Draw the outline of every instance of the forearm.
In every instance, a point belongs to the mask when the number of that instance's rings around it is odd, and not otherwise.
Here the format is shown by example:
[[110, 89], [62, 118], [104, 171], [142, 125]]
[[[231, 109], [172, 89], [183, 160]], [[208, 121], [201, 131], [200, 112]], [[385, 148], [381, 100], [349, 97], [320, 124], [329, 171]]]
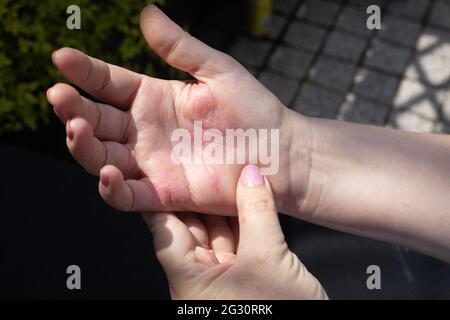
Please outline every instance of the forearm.
[[[308, 119], [306, 129], [303, 116], [294, 121], [302, 124], [294, 127], [294, 137], [291, 148], [291, 167], [292, 193], [297, 192], [302, 196], [296, 198], [293, 206], [287, 207], [286, 213], [305, 220], [336, 229], [404, 245], [441, 258], [450, 261], [450, 138], [445, 136], [411, 133], [377, 127], [340, 122], [331, 120]], [[305, 140], [298, 145], [294, 138], [300, 135], [310, 136], [309, 145], [305, 146]], [[303, 156], [304, 160], [300, 162], [294, 161], [299, 151]], [[306, 178], [305, 165], [308, 173], [306, 182], [300, 180]], [[309, 151], [305, 160], [305, 150]]]

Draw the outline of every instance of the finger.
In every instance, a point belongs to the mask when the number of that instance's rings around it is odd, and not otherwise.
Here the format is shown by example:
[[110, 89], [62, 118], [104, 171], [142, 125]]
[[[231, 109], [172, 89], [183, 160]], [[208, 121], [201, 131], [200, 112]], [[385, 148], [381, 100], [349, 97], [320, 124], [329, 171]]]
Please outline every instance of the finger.
[[126, 177], [136, 177], [139, 173], [135, 158], [127, 146], [116, 142], [110, 141], [102, 142], [95, 137], [92, 128], [86, 120], [82, 118], [75, 118], [66, 123], [67, 138], [66, 141], [69, 149], [74, 158], [89, 172], [97, 176], [101, 168], [106, 165], [110, 164], [117, 167], [124, 173]]
[[124, 180], [123, 174], [118, 168], [108, 164], [107, 166], [103, 167], [100, 173], [99, 190], [102, 197], [108, 204], [117, 209], [123, 211], [167, 211], [166, 208], [163, 208], [156, 192], [153, 186], [148, 178], [144, 178], [139, 180]]
[[[208, 231], [209, 242], [209, 246], [212, 250], [216, 252], [227, 253], [235, 253], [235, 241], [233, 233], [229, 225], [226, 217], [222, 216], [205, 215], [203, 218], [206, 228]], [[218, 256], [219, 261], [221, 262], [219, 258]]]
[[202, 77], [208, 78], [221, 73], [227, 72], [239, 65], [231, 57], [208, 46], [184, 31], [176, 24], [172, 21], [159, 9], [153, 5], [149, 5], [142, 11], [140, 21], [141, 29], [146, 40], [150, 47], [162, 58], [169, 64], [192, 75], [197, 78]]
[[236, 253], [237, 249], [239, 242], [239, 222], [237, 217], [228, 217], [228, 222], [233, 233], [235, 245], [235, 251]]
[[112, 105], [123, 108], [128, 108], [132, 102], [140, 86], [143, 76], [123, 68], [106, 63], [98, 59], [89, 56], [78, 50], [71, 48], [61, 48], [53, 53], [52, 58], [54, 64], [65, 78], [93, 96]]
[[219, 264], [220, 263], [213, 250], [204, 248], [199, 246], [195, 247], [195, 257], [197, 262], [202, 264], [208, 267], [212, 267]]
[[96, 103], [80, 95], [76, 89], [66, 84], [58, 83], [47, 91], [48, 101], [53, 105], [55, 112], [64, 124], [69, 120], [78, 117], [84, 118], [89, 124], [93, 128], [94, 136], [101, 140], [106, 140], [115, 141], [123, 143], [127, 141], [130, 119], [129, 113], [124, 112], [105, 104], [100, 103]]
[[185, 263], [185, 258], [188, 252], [194, 248], [192, 235], [184, 223], [174, 214], [161, 212], [162, 213], [143, 213], [142, 215], [152, 234], [155, 251], [159, 261], [168, 275], [175, 275], [180, 273]]
[[255, 245], [269, 246], [278, 245], [284, 238], [280, 225], [270, 185], [267, 179], [261, 174], [261, 170], [256, 165], [248, 165], [244, 167], [237, 185], [236, 196], [240, 232], [239, 237], [239, 250], [244, 249], [254, 250]]
[[208, 233], [203, 223], [196, 214], [190, 213], [179, 213], [177, 215], [182, 222], [186, 225], [200, 246], [206, 249], [210, 249], [209, 244]]

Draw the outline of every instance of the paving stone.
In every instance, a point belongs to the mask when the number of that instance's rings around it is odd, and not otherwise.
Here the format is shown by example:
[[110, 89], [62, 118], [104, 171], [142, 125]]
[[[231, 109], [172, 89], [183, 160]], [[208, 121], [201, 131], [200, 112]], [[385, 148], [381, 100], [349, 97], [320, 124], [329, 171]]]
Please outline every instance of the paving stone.
[[304, 22], [300, 22], [294, 21], [290, 26], [286, 33], [285, 38], [285, 42], [296, 47], [301, 47], [313, 51], [317, 51], [324, 38], [326, 31], [325, 29]]
[[274, 10], [274, 11], [282, 13], [286, 15], [289, 15], [295, 7], [298, 2], [298, 0], [274, 0], [273, 6]]
[[367, 41], [351, 35], [338, 31], [333, 31], [328, 38], [325, 47], [324, 52], [327, 54], [345, 59], [354, 62], [358, 62], [363, 52], [366, 45]]
[[363, 65], [370, 67], [380, 70], [398, 75], [402, 74], [404, 71], [408, 62], [411, 53], [408, 49], [392, 45], [378, 39], [373, 39], [371, 47], [367, 50]]
[[351, 64], [345, 63], [332, 58], [321, 56], [317, 61], [315, 65], [311, 68], [309, 76], [311, 81], [315, 82], [327, 87], [340, 91], [347, 91], [351, 84], [356, 70], [356, 66]]
[[447, 90], [447, 91], [442, 102], [442, 111], [444, 119], [446, 119], [446, 121], [450, 122], [450, 90]]
[[395, 128], [407, 131], [418, 132], [432, 132], [435, 126], [434, 122], [428, 119], [424, 118], [417, 114], [413, 112], [409, 111], [393, 111], [390, 117], [390, 124]]
[[431, 28], [426, 28], [419, 37], [416, 47], [417, 52], [413, 58], [406, 71], [406, 77], [413, 79], [420, 79], [421, 82], [431, 86], [444, 86], [449, 84], [450, 78], [450, 34]]
[[407, 79], [403, 79], [401, 82], [392, 106], [396, 109], [403, 111], [411, 111], [425, 118], [432, 120], [437, 120], [439, 114], [439, 110], [444, 101], [444, 92], [428, 87], [417, 81]]
[[307, 116], [324, 118], [335, 119], [337, 115], [338, 109], [343, 99], [343, 96], [331, 92], [310, 83], [305, 83], [302, 88], [301, 92], [295, 103], [295, 110]]
[[[259, 76], [259, 80], [285, 104], [289, 105], [295, 97], [294, 109], [307, 115], [369, 124], [382, 125], [389, 113], [388, 126], [410, 131], [450, 133], [450, 0], [294, 0], [274, 0], [274, 12], [268, 40], [255, 40], [241, 35], [232, 47], [231, 54], [254, 74]], [[377, 3], [382, 9], [382, 29], [377, 31], [366, 29], [367, 7]], [[281, 43], [269, 58], [267, 69], [259, 73], [273, 46], [289, 23]], [[302, 20], [288, 21], [294, 15]], [[307, 80], [300, 89], [300, 80]], [[425, 16], [427, 12], [431, 13], [425, 22]]]
[[269, 39], [277, 39], [279, 36], [283, 28], [286, 24], [287, 23], [287, 19], [285, 17], [278, 15], [274, 15], [271, 17], [270, 24]]
[[337, 21], [336, 26], [341, 29], [345, 31], [351, 32], [365, 37], [369, 37], [373, 32], [373, 30], [368, 29], [366, 25], [367, 20], [367, 16], [366, 11], [360, 8], [356, 8], [351, 6], [346, 6], [339, 15]]
[[243, 36], [240, 36], [232, 47], [229, 54], [246, 67], [257, 67], [261, 66], [270, 49], [272, 45], [270, 42], [266, 41], [253, 40]]
[[395, 95], [397, 86], [399, 81], [397, 78], [390, 76], [371, 70], [362, 68], [357, 71], [355, 76], [353, 89], [356, 94], [361, 96], [379, 101], [388, 105], [391, 104]]
[[449, 123], [443, 121], [436, 123], [436, 124], [433, 131], [436, 133], [449, 134], [450, 134], [450, 123]]
[[429, 17], [429, 24], [448, 29], [450, 30], [450, 4], [449, 2], [445, 2], [441, 0], [436, 0], [434, 3], [431, 13]]
[[313, 22], [327, 26], [331, 26], [338, 11], [340, 7], [339, 3], [320, 0], [308, 0], [301, 4], [297, 13], [297, 17], [300, 18], [306, 19]]
[[348, 94], [344, 102], [342, 103], [338, 117], [339, 120], [361, 123], [366, 124], [382, 125], [383, 124], [388, 110], [387, 107], [381, 104], [372, 102], [359, 97], [357, 97], [353, 94]]
[[418, 40], [416, 44], [416, 50], [420, 51], [427, 50], [431, 47], [434, 46], [444, 43], [446, 44], [450, 42], [450, 33], [431, 27], [427, 26], [421, 33]]
[[421, 27], [419, 23], [415, 22], [408, 21], [404, 19], [390, 15], [384, 15], [382, 19], [382, 27], [380, 31], [379, 29], [378, 35], [380, 38], [389, 40], [402, 45], [410, 47], [414, 47], [418, 37], [419, 33]]
[[309, 53], [298, 49], [294, 49], [286, 47], [278, 47], [270, 59], [269, 63], [269, 67], [274, 70], [289, 76], [299, 79], [301, 79], [305, 77], [307, 70], [312, 60], [313, 56]]
[[441, 129], [441, 132], [448, 134], [450, 134], [450, 124], [446, 123], [446, 125], [445, 123]]
[[401, 1], [389, 1], [386, 9], [388, 13], [392, 13], [397, 15], [414, 19], [418, 21], [422, 19], [425, 14], [430, 3], [430, 0], [405, 0]]
[[383, 7], [386, 2], [386, 0], [349, 0], [349, 3], [353, 5], [361, 7], [367, 9], [368, 6], [373, 5], [377, 5], [381, 8], [383, 8]]
[[270, 91], [276, 95], [283, 104], [288, 105], [292, 102], [296, 92], [299, 85], [297, 81], [284, 77], [269, 71], [264, 71], [261, 75], [259, 79]]

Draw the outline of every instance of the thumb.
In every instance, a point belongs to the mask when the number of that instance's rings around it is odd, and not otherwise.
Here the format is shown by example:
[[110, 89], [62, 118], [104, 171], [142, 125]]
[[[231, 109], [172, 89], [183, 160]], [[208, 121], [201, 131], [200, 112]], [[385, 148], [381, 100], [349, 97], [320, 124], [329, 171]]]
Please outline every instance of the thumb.
[[143, 9], [140, 19], [140, 24], [142, 32], [148, 44], [161, 58], [174, 67], [189, 73], [196, 78], [207, 78], [223, 72], [227, 72], [238, 64], [229, 56], [208, 46], [199, 40], [191, 36], [171, 20], [159, 9], [154, 5], [149, 5]]
[[141, 214], [144, 220], [153, 236], [153, 242], [156, 255], [165, 272], [169, 279], [180, 275], [184, 272], [183, 267], [186, 260], [187, 254], [190, 250], [193, 242], [191, 233], [186, 226], [174, 213], [164, 212], [147, 212]]
[[279, 221], [269, 181], [261, 173], [260, 168], [254, 165], [248, 165], [243, 168], [237, 187], [236, 195], [239, 223], [239, 247], [242, 251], [246, 248], [253, 250], [261, 245], [266, 246], [278, 245], [284, 241], [284, 236]]

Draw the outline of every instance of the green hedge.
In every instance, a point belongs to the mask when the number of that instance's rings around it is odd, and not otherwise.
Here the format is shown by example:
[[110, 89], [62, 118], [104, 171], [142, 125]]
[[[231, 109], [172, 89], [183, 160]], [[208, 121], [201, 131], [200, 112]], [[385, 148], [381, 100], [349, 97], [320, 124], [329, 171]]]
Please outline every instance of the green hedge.
[[[52, 50], [65, 46], [75, 47], [91, 55], [136, 71], [154, 75], [156, 70], [163, 68], [163, 62], [152, 54], [140, 33], [139, 24], [139, 13], [147, 3], [163, 4], [164, 0], [111, 0], [107, 1], [73, 0], [50, 1], [30, 0], [0, 0], [0, 135], [28, 128], [35, 129], [41, 124], [47, 122], [50, 110], [45, 94], [48, 87], [58, 81], [63, 81], [50, 61]], [[77, 4], [81, 10], [81, 30], [69, 30], [66, 26], [67, 15], [66, 10], [70, 4]], [[180, 77], [180, 73], [170, 75]]]

